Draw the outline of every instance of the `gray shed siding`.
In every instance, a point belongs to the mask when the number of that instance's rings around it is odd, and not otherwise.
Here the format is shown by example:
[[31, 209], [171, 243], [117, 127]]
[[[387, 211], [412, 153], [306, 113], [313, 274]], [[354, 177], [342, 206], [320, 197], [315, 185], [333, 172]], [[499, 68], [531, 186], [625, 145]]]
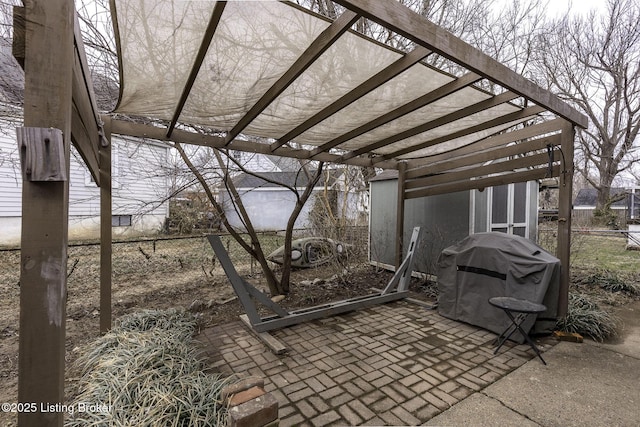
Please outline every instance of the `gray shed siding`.
[[[428, 274], [435, 274], [435, 267], [437, 259], [442, 250], [474, 233], [490, 231], [491, 205], [491, 188], [483, 191], [474, 190], [406, 200], [404, 222], [404, 245], [409, 243], [413, 227], [418, 226], [422, 227], [422, 239], [416, 255], [416, 270]], [[370, 184], [369, 254], [370, 262], [387, 266], [395, 266], [395, 242], [397, 199], [397, 179], [374, 180]], [[538, 184], [534, 180], [527, 184], [527, 217], [528, 237], [535, 242], [537, 227], [537, 202]]]
[[[430, 274], [434, 272], [436, 259], [443, 249], [469, 235], [470, 231], [470, 195], [467, 191], [408, 200], [405, 202], [404, 233], [404, 241], [407, 245], [411, 237], [413, 227], [418, 226], [422, 227], [422, 238], [416, 261], [416, 270]], [[371, 182], [369, 242], [370, 261], [394, 266], [395, 260], [395, 245], [397, 194], [397, 179]]]

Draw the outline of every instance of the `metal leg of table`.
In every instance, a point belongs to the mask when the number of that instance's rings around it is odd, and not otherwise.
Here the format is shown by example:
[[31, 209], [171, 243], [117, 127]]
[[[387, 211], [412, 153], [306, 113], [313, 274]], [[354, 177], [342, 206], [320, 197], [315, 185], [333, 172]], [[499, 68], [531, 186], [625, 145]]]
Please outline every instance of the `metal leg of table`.
[[[526, 319], [527, 315], [522, 313], [515, 317], [513, 315], [510, 311], [505, 309], [504, 311], [513, 323], [498, 337], [499, 343], [494, 352], [495, 355], [500, 348], [512, 335], [517, 329], [520, 332], [530, 346], [543, 363], [545, 365], [547, 365], [546, 361], [543, 358], [539, 350], [535, 344], [531, 339], [527, 333], [523, 330], [521, 326], [522, 322]], [[507, 335], [503, 337], [508, 331], [510, 331]]]

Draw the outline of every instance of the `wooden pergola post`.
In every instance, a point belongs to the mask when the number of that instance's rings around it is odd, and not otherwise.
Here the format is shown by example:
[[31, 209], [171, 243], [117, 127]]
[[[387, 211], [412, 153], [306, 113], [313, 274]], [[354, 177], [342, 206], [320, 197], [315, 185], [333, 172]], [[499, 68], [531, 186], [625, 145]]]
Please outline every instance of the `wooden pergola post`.
[[558, 233], [556, 255], [561, 260], [561, 274], [559, 295], [558, 302], [558, 317], [562, 317], [566, 316], [568, 309], [568, 295], [570, 280], [570, 257], [572, 210], [572, 190], [574, 167], [573, 161], [574, 149], [575, 128], [573, 124], [566, 121], [563, 127], [561, 135], [561, 148], [563, 156], [559, 180]]
[[404, 161], [398, 163], [398, 180], [396, 220], [396, 237], [395, 260], [395, 266], [396, 270], [399, 268], [403, 258], [404, 221], [405, 205], [405, 184], [407, 165], [408, 164]]
[[[70, 0], [25, 0], [25, 62], [24, 128], [17, 131], [22, 134], [20, 145], [23, 176], [20, 293], [20, 322], [18, 400], [22, 403], [36, 404], [35, 412], [21, 411], [18, 415], [19, 426], [63, 426], [63, 411], [46, 411], [49, 405], [62, 404], [64, 399], [65, 341], [67, 279], [69, 161], [71, 137], [72, 97], [72, 71], [74, 56], [74, 2]], [[39, 166], [51, 172], [43, 174]]]
[[100, 141], [99, 150], [100, 198], [100, 331], [103, 335], [110, 330], [112, 325], [112, 308], [111, 304], [112, 286], [112, 193], [111, 144], [111, 118], [108, 116], [103, 116], [104, 123], [103, 127], [104, 133], [104, 138]]

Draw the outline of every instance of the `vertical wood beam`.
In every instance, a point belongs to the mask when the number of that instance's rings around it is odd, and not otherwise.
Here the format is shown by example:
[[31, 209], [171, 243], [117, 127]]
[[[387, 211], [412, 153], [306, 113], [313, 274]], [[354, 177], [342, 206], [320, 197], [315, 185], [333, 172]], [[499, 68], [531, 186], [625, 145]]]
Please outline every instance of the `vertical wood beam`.
[[397, 199], [396, 236], [395, 259], [395, 266], [396, 270], [399, 268], [402, 261], [404, 229], [405, 197], [407, 163], [404, 161], [398, 163], [398, 180]]
[[[22, 411], [17, 415], [20, 427], [39, 426], [63, 426], [63, 415], [61, 411], [41, 412], [41, 405], [53, 405], [64, 402], [65, 336], [66, 321], [68, 222], [68, 181], [48, 182], [23, 181], [20, 290], [20, 320], [18, 402], [37, 404], [37, 412]], [[69, 171], [69, 150], [71, 142], [72, 80], [74, 57], [74, 0], [27, 0], [25, 4], [25, 21], [26, 25], [24, 119], [25, 127], [55, 128], [62, 130], [67, 176]]]
[[112, 325], [112, 307], [111, 303], [112, 289], [112, 176], [111, 153], [111, 118], [105, 115], [103, 128], [105, 134], [100, 143], [99, 152], [100, 194], [100, 331], [103, 335], [110, 330]]
[[559, 178], [559, 212], [556, 256], [560, 259], [561, 265], [561, 270], [560, 287], [558, 299], [558, 317], [563, 317], [567, 314], [568, 308], [568, 295], [570, 280], [570, 258], [572, 211], [572, 190], [574, 167], [573, 159], [574, 153], [575, 128], [570, 122], [566, 122], [563, 128], [561, 136], [561, 147], [563, 155], [562, 169]]

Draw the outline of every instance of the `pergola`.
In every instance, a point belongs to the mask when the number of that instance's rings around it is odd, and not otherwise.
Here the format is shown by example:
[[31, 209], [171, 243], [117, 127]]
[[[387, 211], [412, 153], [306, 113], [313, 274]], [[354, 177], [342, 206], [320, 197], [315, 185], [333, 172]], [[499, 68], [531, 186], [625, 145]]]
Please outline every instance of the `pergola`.
[[[111, 133], [333, 163], [399, 170], [396, 259], [402, 258], [403, 212], [405, 199], [552, 177], [559, 178], [558, 256], [563, 266], [559, 299], [560, 317], [566, 314], [568, 296], [574, 127], [587, 127], [587, 118], [550, 93], [393, 0], [335, 0], [345, 10], [333, 21], [285, 1], [226, 1], [111, 0], [121, 77], [121, 92], [115, 115], [99, 115], [72, 0], [25, 0], [25, 8], [15, 8], [14, 53], [25, 69], [24, 128], [18, 129], [23, 171], [23, 214], [22, 237], [19, 402], [63, 402], [69, 149], [73, 142], [101, 190], [101, 331], [111, 328]], [[353, 25], [365, 18], [409, 40], [413, 48], [406, 53], [365, 37], [352, 30]], [[20, 425], [62, 424], [61, 413], [20, 413]], [[436, 53], [457, 65], [456, 76], [425, 64], [425, 58]], [[138, 116], [145, 120], [127, 121], [115, 117]]]

